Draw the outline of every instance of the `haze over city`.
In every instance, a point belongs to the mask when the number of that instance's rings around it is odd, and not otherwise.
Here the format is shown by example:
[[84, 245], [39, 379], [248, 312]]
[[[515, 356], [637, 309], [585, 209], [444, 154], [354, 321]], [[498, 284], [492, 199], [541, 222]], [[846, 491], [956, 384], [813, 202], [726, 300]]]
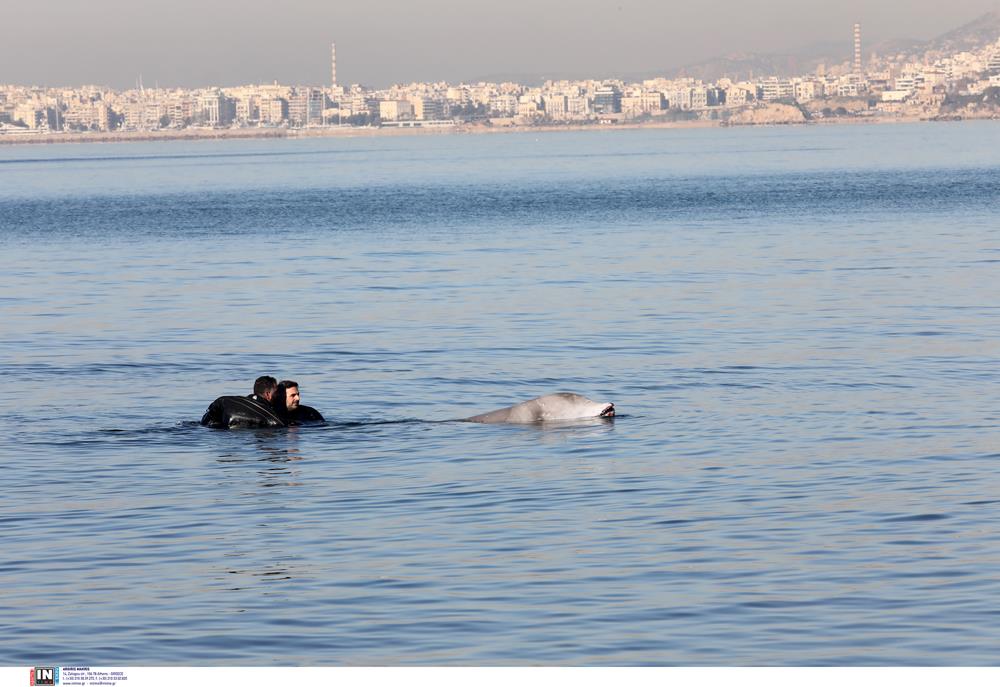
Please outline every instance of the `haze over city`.
[[787, 0], [719, 0], [678, 5], [646, 0], [622, 0], [583, 6], [563, 0], [516, 0], [485, 6], [453, 0], [425, 0], [418, 3], [333, 4], [310, 0], [290, 0], [280, 7], [257, 0], [217, 0], [209, 4], [190, 0], [151, 4], [109, 0], [99, 9], [72, 0], [51, 0], [43, 4], [18, 3], [6, 9], [0, 33], [0, 82], [46, 85], [96, 83], [121, 88], [134, 85], [139, 74], [147, 85], [199, 87], [208, 85], [270, 82], [323, 84], [329, 80], [329, 43], [337, 41], [339, 81], [377, 86], [414, 81], [472, 81], [486, 79], [610, 77], [631, 73], [654, 73], [722, 55], [745, 52], [792, 52], [817, 43], [842, 43], [845, 60], [850, 54], [850, 27], [857, 20], [864, 25], [866, 45], [903, 38], [925, 39], [1000, 7], [996, 0], [954, 0], [949, 3], [895, 0], [874, 3], [857, 0], [818, 3]]

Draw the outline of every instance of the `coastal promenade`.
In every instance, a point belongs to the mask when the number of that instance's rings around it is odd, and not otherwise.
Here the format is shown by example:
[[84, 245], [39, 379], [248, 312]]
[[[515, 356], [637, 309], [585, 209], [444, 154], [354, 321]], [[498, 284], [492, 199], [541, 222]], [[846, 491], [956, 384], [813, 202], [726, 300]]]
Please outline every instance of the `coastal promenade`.
[[[845, 125], [907, 123], [926, 121], [952, 121], [958, 118], [902, 116], [869, 116], [865, 117], [845, 117], [799, 121], [780, 121], [737, 123], [710, 120], [629, 122], [610, 124], [571, 124], [492, 126], [484, 124], [462, 123], [449, 127], [320, 127], [298, 128], [191, 128], [176, 130], [95, 132], [73, 132], [0, 134], [0, 144], [101, 143], [105, 142], [218, 140], [227, 139], [285, 139], [308, 138], [474, 134], [555, 132], [564, 131], [647, 129], [675, 129], [791, 125]], [[996, 116], [974, 118], [996, 120]]]

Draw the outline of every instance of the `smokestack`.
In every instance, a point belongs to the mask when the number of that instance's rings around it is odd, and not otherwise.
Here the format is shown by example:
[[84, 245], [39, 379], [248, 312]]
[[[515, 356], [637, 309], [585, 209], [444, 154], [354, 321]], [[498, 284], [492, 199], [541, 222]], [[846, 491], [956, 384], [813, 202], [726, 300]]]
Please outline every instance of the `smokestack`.
[[336, 58], [336, 50], [335, 43], [331, 43], [331, 84], [333, 88], [337, 88]]
[[861, 36], [861, 27], [860, 23], [855, 23], [853, 28], [854, 44], [854, 59], [853, 70], [854, 74], [860, 77], [863, 76], [862, 67]]

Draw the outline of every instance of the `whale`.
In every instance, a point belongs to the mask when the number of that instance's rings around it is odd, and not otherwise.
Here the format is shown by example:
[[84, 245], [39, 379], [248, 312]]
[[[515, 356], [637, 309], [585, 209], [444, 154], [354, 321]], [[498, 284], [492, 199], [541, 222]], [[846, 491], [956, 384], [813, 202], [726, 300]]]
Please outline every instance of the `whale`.
[[511, 406], [463, 419], [463, 421], [482, 423], [528, 423], [561, 421], [591, 418], [610, 418], [615, 416], [614, 404], [609, 402], [596, 402], [582, 395], [574, 393], [555, 393], [542, 396]]

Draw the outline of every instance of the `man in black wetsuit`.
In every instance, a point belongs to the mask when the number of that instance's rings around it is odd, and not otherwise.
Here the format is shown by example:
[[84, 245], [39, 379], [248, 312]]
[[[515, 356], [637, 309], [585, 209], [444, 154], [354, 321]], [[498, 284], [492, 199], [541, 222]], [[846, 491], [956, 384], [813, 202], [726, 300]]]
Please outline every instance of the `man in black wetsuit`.
[[279, 388], [284, 388], [286, 396], [287, 420], [289, 425], [294, 425], [308, 423], [318, 423], [325, 422], [324, 418], [318, 411], [311, 407], [300, 404], [299, 383], [292, 380], [283, 380], [280, 384]]
[[282, 427], [288, 425], [284, 407], [276, 408], [272, 403], [274, 395], [279, 389], [276, 379], [270, 376], [261, 376], [254, 382], [253, 393], [247, 396], [223, 396], [216, 399], [206, 411], [201, 420], [202, 425], [219, 428], [252, 427]]

